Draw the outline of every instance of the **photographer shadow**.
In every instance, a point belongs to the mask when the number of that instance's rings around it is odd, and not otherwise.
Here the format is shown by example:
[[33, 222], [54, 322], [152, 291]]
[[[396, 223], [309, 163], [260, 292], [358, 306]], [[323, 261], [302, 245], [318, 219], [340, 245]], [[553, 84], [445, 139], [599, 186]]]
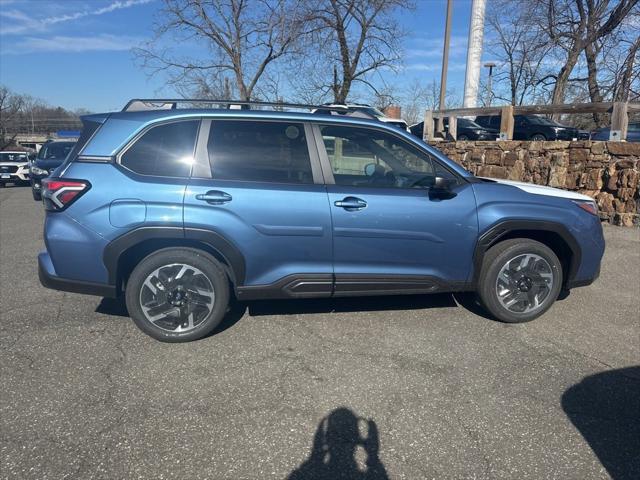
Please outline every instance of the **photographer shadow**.
[[338, 408], [322, 419], [315, 433], [312, 451], [308, 459], [288, 476], [288, 480], [338, 480], [342, 479], [357, 480], [388, 480], [387, 472], [378, 455], [379, 447], [379, 437], [376, 423], [372, 420], [357, 417], [349, 408]]
[[640, 478], [640, 366], [626, 368], [608, 371], [585, 377], [582, 381], [566, 390], [561, 399], [562, 407], [569, 419], [582, 435], [613, 480], [636, 480]]

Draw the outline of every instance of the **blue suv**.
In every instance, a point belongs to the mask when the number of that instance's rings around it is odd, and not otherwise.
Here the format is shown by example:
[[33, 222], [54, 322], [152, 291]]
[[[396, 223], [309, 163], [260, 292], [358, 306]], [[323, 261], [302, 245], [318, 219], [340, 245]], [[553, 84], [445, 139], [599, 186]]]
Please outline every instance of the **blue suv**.
[[[82, 135], [55, 176], [43, 179], [43, 200], [47, 211], [44, 232], [46, 249], [39, 255], [39, 274], [43, 286], [66, 291], [125, 298], [129, 313], [140, 329], [156, 339], [173, 342], [193, 340], [209, 334], [222, 321], [231, 300], [410, 294], [474, 291], [491, 315], [504, 322], [526, 322], [548, 311], [562, 290], [589, 284], [597, 278], [604, 249], [603, 235], [595, 202], [587, 196], [536, 185], [477, 177], [412, 135], [377, 120], [351, 116], [337, 107], [232, 102], [246, 108], [177, 108], [179, 100], [132, 100], [122, 112], [85, 116]], [[291, 110], [314, 109], [312, 113]]]

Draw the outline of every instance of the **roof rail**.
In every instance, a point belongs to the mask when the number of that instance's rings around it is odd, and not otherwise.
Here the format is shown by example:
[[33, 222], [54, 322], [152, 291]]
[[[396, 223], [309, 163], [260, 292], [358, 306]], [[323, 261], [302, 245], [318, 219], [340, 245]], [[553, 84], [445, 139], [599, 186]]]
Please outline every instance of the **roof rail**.
[[252, 101], [230, 100], [204, 99], [184, 99], [132, 99], [125, 106], [122, 111], [129, 112], [155, 110], [172, 110], [177, 109], [179, 104], [185, 104], [193, 106], [195, 104], [206, 106], [205, 108], [247, 109], [255, 108], [270, 107], [275, 110], [284, 109], [297, 109], [310, 110], [315, 113], [335, 115], [335, 114], [375, 119], [376, 117], [365, 112], [351, 110], [346, 105], [316, 105], [295, 103]]
[[177, 109], [179, 104], [199, 104], [219, 107], [224, 106], [229, 109], [240, 108], [262, 107], [285, 108], [332, 111], [343, 113], [348, 113], [348, 108], [344, 106], [312, 105], [308, 104], [277, 102], [252, 101], [230, 100], [204, 99], [186, 99], [131, 99], [125, 106], [122, 111], [137, 111], [150, 110]]

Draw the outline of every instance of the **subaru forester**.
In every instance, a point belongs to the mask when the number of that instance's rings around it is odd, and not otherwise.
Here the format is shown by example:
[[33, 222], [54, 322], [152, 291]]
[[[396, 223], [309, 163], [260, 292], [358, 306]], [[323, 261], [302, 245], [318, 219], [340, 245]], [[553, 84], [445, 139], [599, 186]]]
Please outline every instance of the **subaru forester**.
[[176, 108], [182, 100], [133, 100], [120, 112], [84, 116], [82, 135], [55, 176], [42, 180], [42, 195], [46, 210], [44, 237], [46, 249], [38, 255], [40, 280], [45, 287], [106, 297], [124, 297], [130, 315], [140, 329], [158, 340], [176, 342], [198, 339], [212, 332], [224, 317], [231, 300], [475, 292], [493, 318], [512, 323], [532, 320], [548, 310], [562, 291], [589, 284], [597, 278], [605, 245], [596, 205], [591, 197], [543, 186], [477, 177], [413, 135], [374, 119], [354, 117], [333, 107], [306, 106], [233, 102], [244, 108]]

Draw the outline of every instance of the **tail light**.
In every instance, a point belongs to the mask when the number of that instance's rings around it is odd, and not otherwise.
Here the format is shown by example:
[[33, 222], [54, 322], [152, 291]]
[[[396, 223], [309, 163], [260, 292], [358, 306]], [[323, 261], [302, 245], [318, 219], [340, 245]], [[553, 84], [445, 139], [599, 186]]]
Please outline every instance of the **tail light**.
[[46, 178], [42, 180], [42, 195], [45, 209], [49, 211], [62, 211], [75, 201], [87, 191], [91, 188], [89, 181], [79, 180]]

